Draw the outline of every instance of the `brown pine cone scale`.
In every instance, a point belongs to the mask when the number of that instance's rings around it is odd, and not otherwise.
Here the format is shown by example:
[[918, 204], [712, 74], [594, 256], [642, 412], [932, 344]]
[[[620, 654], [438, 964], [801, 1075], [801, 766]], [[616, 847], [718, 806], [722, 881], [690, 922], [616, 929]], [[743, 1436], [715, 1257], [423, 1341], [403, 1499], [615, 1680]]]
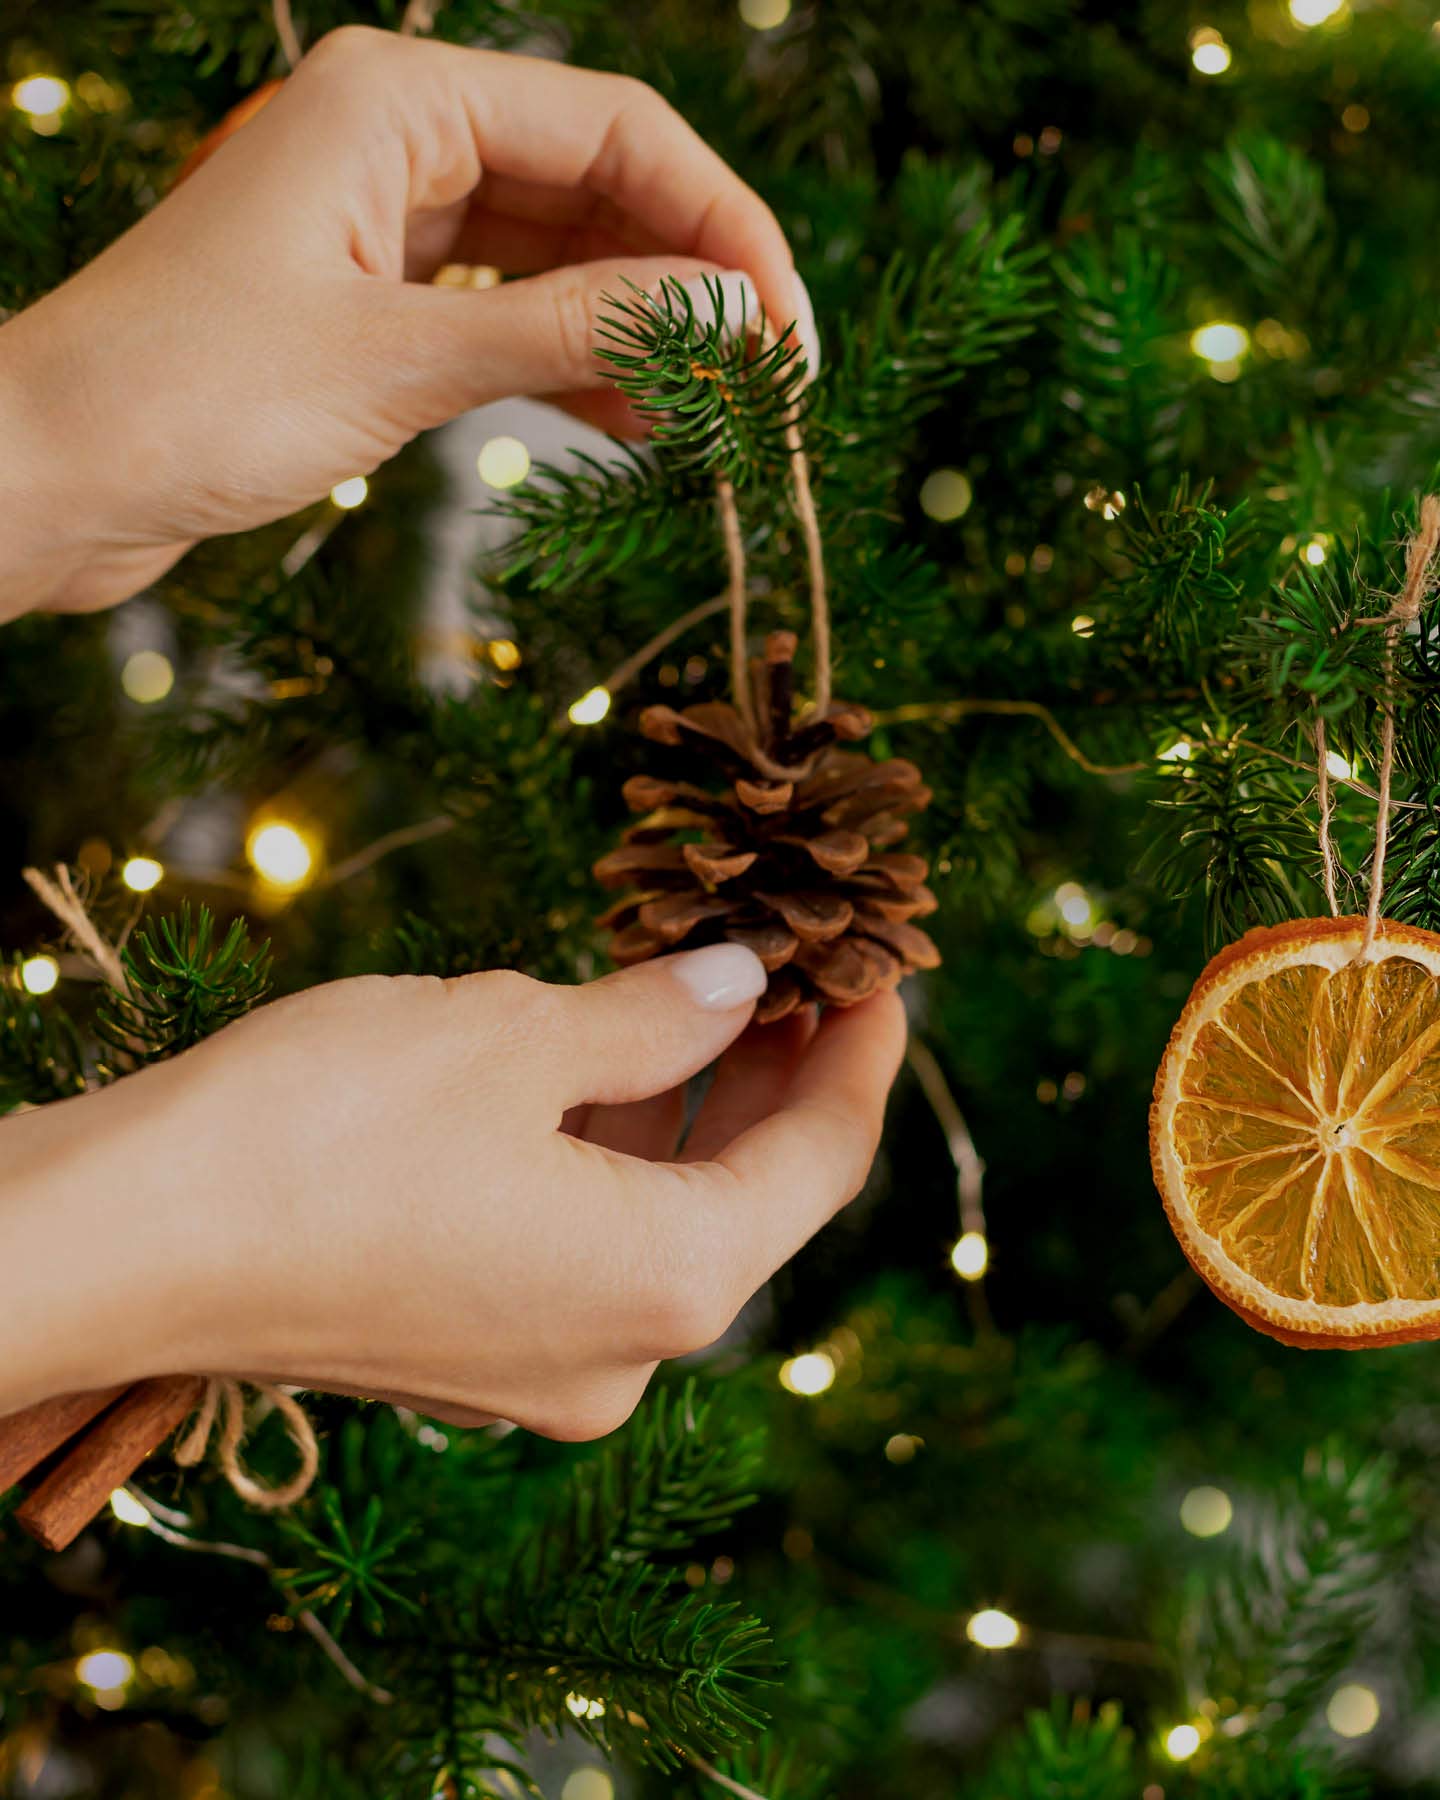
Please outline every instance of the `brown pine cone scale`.
[[936, 909], [923, 858], [891, 849], [907, 834], [906, 816], [922, 810], [932, 798], [914, 764], [898, 758], [882, 762], [838, 746], [864, 738], [874, 723], [863, 707], [833, 702], [826, 717], [791, 727], [795, 634], [777, 631], [767, 641], [764, 661], [751, 667], [760, 728], [753, 739], [736, 707], [713, 701], [680, 710], [652, 705], [640, 718], [643, 735], [675, 751], [688, 776], [635, 775], [624, 786], [625, 802], [640, 816], [593, 872], [604, 886], [628, 890], [597, 921], [611, 930], [610, 954], [623, 967], [675, 949], [733, 940], [753, 949], [771, 975], [755, 1017], [771, 1022], [810, 1000], [848, 1006], [940, 962], [935, 944], [912, 921]]

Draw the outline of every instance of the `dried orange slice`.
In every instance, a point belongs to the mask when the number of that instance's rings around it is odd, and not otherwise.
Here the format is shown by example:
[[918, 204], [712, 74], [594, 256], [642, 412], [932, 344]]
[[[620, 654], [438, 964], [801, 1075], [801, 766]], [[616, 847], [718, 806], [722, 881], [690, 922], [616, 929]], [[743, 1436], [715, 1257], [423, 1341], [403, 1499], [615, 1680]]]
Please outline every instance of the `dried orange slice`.
[[1300, 920], [1252, 931], [1212, 959], [1195, 985], [1158, 1071], [1151, 1117], [1151, 1162], [1166, 1209], [1186, 1256], [1216, 1294], [1260, 1330], [1295, 1345], [1358, 1348], [1440, 1336], [1440, 935], [1384, 921], [1363, 960], [1363, 919]]

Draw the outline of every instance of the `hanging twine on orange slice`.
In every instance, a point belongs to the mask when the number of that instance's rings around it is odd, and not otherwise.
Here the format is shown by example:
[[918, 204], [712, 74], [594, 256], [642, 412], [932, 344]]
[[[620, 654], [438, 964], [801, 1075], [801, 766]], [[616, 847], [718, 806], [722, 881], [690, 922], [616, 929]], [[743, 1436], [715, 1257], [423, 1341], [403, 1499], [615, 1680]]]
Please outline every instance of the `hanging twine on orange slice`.
[[[1152, 1170], [1168, 1215], [1187, 1259], [1216, 1294], [1257, 1329], [1295, 1346], [1358, 1349], [1440, 1336], [1440, 936], [1380, 916], [1395, 747], [1394, 653], [1399, 634], [1418, 617], [1440, 541], [1440, 497], [1424, 499], [1401, 594], [1377, 624], [1387, 635], [1376, 836], [1365, 915], [1298, 920], [1253, 930], [1211, 959], [1192, 991], [1158, 1071], [1150, 1122]], [[1320, 783], [1321, 850], [1327, 897], [1335, 907], [1328, 787]], [[1321, 770], [1326, 756], [1322, 724], [1314, 736]]]

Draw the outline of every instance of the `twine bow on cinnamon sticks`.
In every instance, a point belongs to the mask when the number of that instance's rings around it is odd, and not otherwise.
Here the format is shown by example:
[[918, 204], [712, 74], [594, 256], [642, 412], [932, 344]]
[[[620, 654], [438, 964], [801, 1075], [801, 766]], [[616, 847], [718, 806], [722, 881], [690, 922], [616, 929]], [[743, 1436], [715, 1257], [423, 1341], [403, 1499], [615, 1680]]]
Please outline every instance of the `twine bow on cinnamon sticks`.
[[[44, 1402], [0, 1421], [0, 1492], [4, 1492], [62, 1450], [66, 1453], [15, 1511], [18, 1524], [50, 1550], [64, 1549], [103, 1507], [113, 1491], [124, 1485], [140, 1463], [193, 1413], [193, 1421], [174, 1451], [177, 1464], [191, 1468], [202, 1460], [214, 1436], [216, 1462], [232, 1488], [248, 1505], [279, 1511], [301, 1499], [318, 1473], [318, 1444], [308, 1418], [289, 1392], [270, 1383], [251, 1382], [264, 1406], [281, 1414], [297, 1453], [297, 1468], [291, 1479], [271, 1487], [260, 1482], [242, 1464], [240, 1452], [246, 1432], [246, 1406], [241, 1383], [231, 1377], [164, 1376]], [[66, 867], [60, 865], [52, 878], [37, 869], [26, 869], [23, 876], [100, 975], [118, 993], [129, 994], [122, 957], [94, 925]]]

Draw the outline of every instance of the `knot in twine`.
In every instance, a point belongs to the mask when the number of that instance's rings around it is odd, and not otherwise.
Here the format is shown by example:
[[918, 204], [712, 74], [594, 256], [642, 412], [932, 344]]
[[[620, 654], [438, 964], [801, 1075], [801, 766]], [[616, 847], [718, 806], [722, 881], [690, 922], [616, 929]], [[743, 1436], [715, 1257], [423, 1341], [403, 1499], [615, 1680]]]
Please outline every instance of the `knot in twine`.
[[[201, 1463], [218, 1422], [215, 1450], [217, 1464], [234, 1492], [246, 1503], [272, 1512], [294, 1505], [310, 1488], [318, 1474], [319, 1454], [316, 1436], [308, 1417], [289, 1392], [269, 1382], [249, 1382], [268, 1407], [281, 1413], [300, 1461], [293, 1477], [272, 1487], [259, 1482], [242, 1464], [239, 1453], [246, 1434], [246, 1411], [242, 1383], [231, 1377], [210, 1377], [190, 1426], [174, 1447], [174, 1462], [187, 1469]], [[107, 941], [91, 919], [68, 866], [56, 865], [53, 879], [35, 867], [23, 869], [24, 880], [58, 920], [75, 946], [85, 955], [108, 986], [128, 999], [128, 981], [119, 949]]]
[[191, 1424], [173, 1448], [174, 1461], [182, 1468], [194, 1467], [204, 1459], [216, 1426], [215, 1461], [234, 1492], [245, 1502], [263, 1510], [278, 1511], [292, 1506], [309, 1491], [318, 1473], [319, 1453], [315, 1432], [305, 1412], [289, 1392], [267, 1381], [249, 1383], [268, 1406], [281, 1414], [299, 1457], [299, 1466], [290, 1480], [267, 1487], [242, 1464], [239, 1453], [246, 1433], [246, 1409], [242, 1383], [231, 1377], [210, 1377]]

